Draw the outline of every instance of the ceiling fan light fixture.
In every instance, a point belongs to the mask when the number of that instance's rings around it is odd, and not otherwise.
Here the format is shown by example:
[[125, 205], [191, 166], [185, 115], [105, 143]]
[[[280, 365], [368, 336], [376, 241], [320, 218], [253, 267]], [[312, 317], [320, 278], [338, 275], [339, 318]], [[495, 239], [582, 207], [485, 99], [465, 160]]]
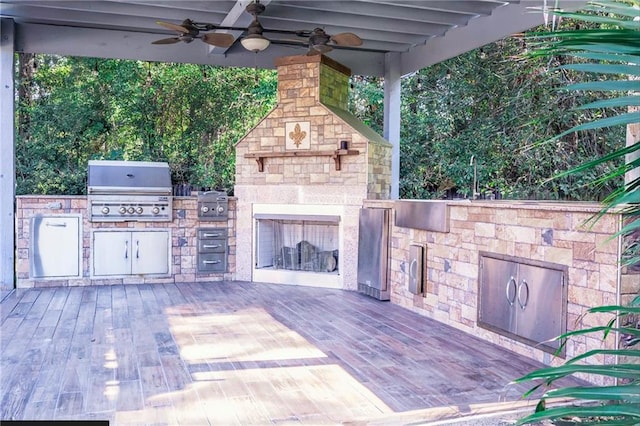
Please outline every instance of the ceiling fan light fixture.
[[270, 41], [259, 34], [250, 34], [240, 40], [243, 47], [247, 50], [257, 53], [262, 51], [266, 49], [270, 45]]

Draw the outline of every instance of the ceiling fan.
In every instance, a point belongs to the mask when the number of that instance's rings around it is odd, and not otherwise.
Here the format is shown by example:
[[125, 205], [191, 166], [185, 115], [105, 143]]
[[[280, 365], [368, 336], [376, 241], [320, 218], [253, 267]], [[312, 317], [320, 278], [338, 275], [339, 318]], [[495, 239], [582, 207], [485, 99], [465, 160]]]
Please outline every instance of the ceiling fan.
[[[316, 28], [312, 31], [304, 30], [280, 30], [263, 28], [257, 17], [265, 11], [265, 6], [257, 0], [246, 6], [245, 11], [253, 16], [253, 20], [247, 28], [221, 26], [213, 24], [195, 22], [189, 19], [184, 20], [180, 25], [166, 22], [158, 21], [158, 25], [178, 33], [175, 37], [162, 39], [152, 42], [152, 44], [172, 44], [180, 42], [190, 43], [197, 38], [208, 44], [218, 47], [229, 48], [235, 41], [235, 37], [231, 34], [207, 31], [223, 30], [240, 31], [244, 34], [240, 38], [240, 42], [244, 48], [257, 53], [266, 49], [271, 43], [289, 45], [308, 45], [307, 55], [317, 55], [329, 52], [335, 48], [349, 48], [361, 46], [363, 42], [356, 34], [348, 32], [331, 35], [327, 34], [322, 28]], [[267, 38], [262, 34], [269, 33], [293, 35], [302, 39], [287, 39]]]

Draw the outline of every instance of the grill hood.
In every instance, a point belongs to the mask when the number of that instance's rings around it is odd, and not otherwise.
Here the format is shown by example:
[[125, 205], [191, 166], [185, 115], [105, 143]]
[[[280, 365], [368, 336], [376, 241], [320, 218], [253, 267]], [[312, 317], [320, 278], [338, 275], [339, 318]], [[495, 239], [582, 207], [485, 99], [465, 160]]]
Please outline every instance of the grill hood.
[[164, 162], [113, 161], [105, 160], [90, 160], [88, 164], [88, 194], [152, 194], [171, 195], [172, 191], [169, 164]]

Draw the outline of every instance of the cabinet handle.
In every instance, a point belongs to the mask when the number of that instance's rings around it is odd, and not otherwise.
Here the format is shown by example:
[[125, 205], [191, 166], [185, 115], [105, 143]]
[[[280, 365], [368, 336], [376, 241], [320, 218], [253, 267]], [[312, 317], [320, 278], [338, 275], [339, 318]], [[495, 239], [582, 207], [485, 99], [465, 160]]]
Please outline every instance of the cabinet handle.
[[203, 264], [217, 264], [221, 262], [220, 260], [203, 260]]
[[[519, 306], [520, 304], [521, 309], [525, 309], [528, 303], [529, 295], [529, 289], [527, 281], [523, 279], [518, 287], [518, 295], [517, 295]], [[523, 286], [525, 289], [526, 287], [526, 298], [523, 304], [521, 294]]]
[[205, 248], [209, 249], [223, 247], [219, 244], [212, 244], [214, 245], [209, 244], [205, 244], [204, 243], [203, 248]]
[[136, 259], [139, 259], [139, 240], [136, 240]]
[[220, 233], [205, 233], [204, 232], [203, 237], [207, 238], [211, 238], [220, 237], [223, 235]]
[[128, 259], [128, 241], [125, 241], [124, 248], [125, 248], [124, 253], [124, 258], [127, 259]]
[[413, 259], [410, 264], [409, 269], [409, 275], [411, 279], [416, 280], [417, 278], [416, 274], [417, 270], [417, 260], [415, 259]]
[[67, 226], [66, 222], [61, 223], [51, 222], [45, 222], [45, 226], [52, 227], [65, 227]]
[[[513, 306], [515, 302], [517, 295], [517, 283], [514, 277], [512, 275], [508, 281], [507, 281], [505, 289], [505, 295], [508, 302], [510, 306]], [[514, 291], [513, 299], [510, 298], [509, 293], [509, 288], [511, 284], [512, 283], [513, 283]]]

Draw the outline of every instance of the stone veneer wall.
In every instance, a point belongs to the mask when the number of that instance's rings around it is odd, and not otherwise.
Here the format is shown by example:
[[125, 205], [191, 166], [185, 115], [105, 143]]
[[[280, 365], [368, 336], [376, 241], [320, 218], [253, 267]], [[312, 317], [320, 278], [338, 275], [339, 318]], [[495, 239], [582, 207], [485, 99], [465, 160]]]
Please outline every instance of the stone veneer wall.
[[[238, 253], [248, 253], [237, 262], [237, 279], [252, 280], [252, 246], [253, 224], [252, 207], [256, 204], [280, 204], [285, 214], [288, 205], [308, 205], [323, 206], [340, 206], [343, 210], [341, 226], [345, 238], [340, 272], [345, 288], [357, 289], [357, 259], [358, 213], [364, 199], [389, 199], [391, 183], [391, 145], [346, 111], [348, 98], [349, 69], [324, 56], [297, 56], [278, 59], [278, 104], [258, 125], [240, 140], [236, 147], [236, 182], [234, 193], [238, 200], [237, 225]], [[309, 147], [305, 153], [330, 152], [339, 149], [341, 141], [348, 141], [349, 149], [360, 151], [357, 155], [341, 156], [341, 170], [337, 170], [333, 159], [329, 156], [276, 156], [280, 153], [286, 154], [286, 123], [309, 122]], [[267, 153], [275, 155], [264, 159], [264, 171], [259, 173], [256, 161], [245, 154]]]
[[[357, 192], [365, 191], [362, 198], [389, 199], [391, 183], [391, 145], [378, 135], [361, 132], [365, 126], [346, 111], [349, 70], [325, 56], [297, 56], [278, 59], [278, 105], [247, 134], [236, 145], [236, 186], [259, 185], [332, 185], [357, 188]], [[347, 140], [351, 149], [360, 151], [359, 155], [343, 156], [341, 160], [341, 170], [337, 170], [331, 157], [266, 157], [263, 172], [258, 172], [255, 159], [243, 158], [245, 154], [260, 152], [273, 153], [285, 153], [285, 128], [286, 122], [310, 121], [310, 152], [338, 150], [341, 141]]]
[[[235, 210], [236, 198], [231, 198], [229, 202], [229, 219], [225, 222], [200, 222], [197, 217], [197, 197], [174, 197], [173, 208], [174, 217], [172, 222], [129, 222], [115, 223], [99, 222], [93, 223], [88, 221], [87, 200], [85, 196], [35, 196], [18, 196], [16, 209], [17, 263], [17, 284], [19, 288], [29, 287], [62, 286], [103, 285], [137, 283], [169, 283], [232, 280], [235, 276], [236, 251], [235, 246]], [[171, 277], [141, 277], [137, 276], [101, 279], [90, 279], [91, 243], [91, 231], [99, 229], [162, 229], [167, 228], [171, 230]], [[82, 216], [82, 278], [32, 280], [29, 275], [30, 255], [30, 219], [37, 214], [48, 215], [78, 214]], [[226, 227], [229, 235], [227, 269], [227, 273], [196, 274], [197, 258], [196, 231], [202, 227]], [[61, 203], [61, 208], [55, 208], [57, 203]]]
[[[560, 264], [568, 266], [568, 287], [567, 328], [571, 330], [603, 324], [609, 317], [605, 315], [583, 315], [589, 307], [618, 303], [620, 271], [617, 265], [619, 254], [619, 240], [609, 238], [620, 229], [620, 214], [606, 214], [591, 228], [582, 225], [600, 209], [593, 204], [589, 206], [542, 203], [532, 205], [482, 202], [478, 203], [452, 202], [450, 206], [450, 233], [435, 232], [391, 226], [391, 302], [455, 327], [547, 364], [557, 364], [561, 362], [545, 352], [477, 326], [477, 311], [479, 268], [479, 252], [483, 251]], [[424, 282], [425, 294], [413, 295], [408, 291], [406, 275], [401, 270], [401, 263], [408, 263], [410, 244], [420, 244], [426, 247], [426, 261], [427, 273]], [[600, 336], [584, 336], [569, 340], [566, 357], [574, 356], [587, 350], [603, 347]], [[365, 206], [392, 208], [393, 202], [367, 201]], [[640, 284], [640, 275], [629, 276], [627, 286], [637, 288]], [[613, 357], [596, 357], [599, 361], [614, 362]], [[604, 346], [613, 347], [615, 341], [611, 337]]]

